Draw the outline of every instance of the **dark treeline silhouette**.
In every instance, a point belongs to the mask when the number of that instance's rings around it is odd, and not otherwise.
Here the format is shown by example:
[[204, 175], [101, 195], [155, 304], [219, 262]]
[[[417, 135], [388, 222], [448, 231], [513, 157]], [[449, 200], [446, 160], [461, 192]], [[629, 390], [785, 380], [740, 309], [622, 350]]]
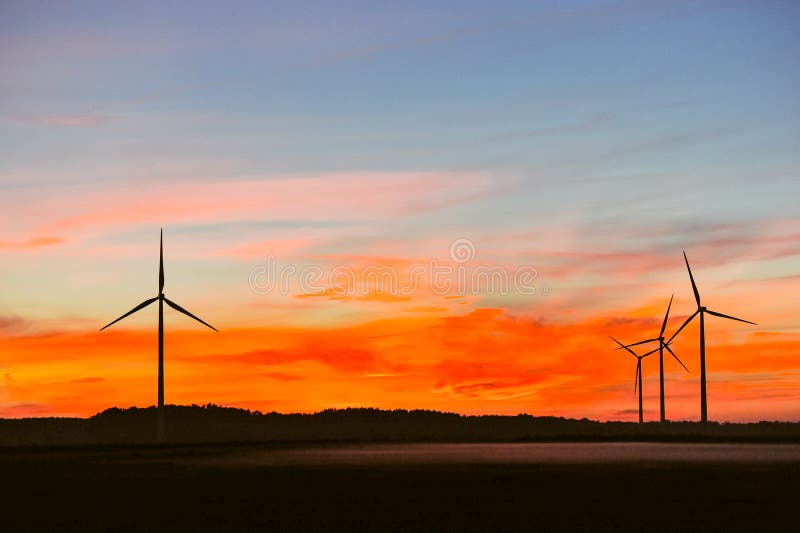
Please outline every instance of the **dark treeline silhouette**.
[[[800, 423], [776, 422], [703, 424], [692, 422], [644, 423], [610, 422], [554, 417], [480, 415], [472, 416], [425, 410], [383, 410], [368, 408], [331, 409], [312, 414], [264, 413], [209, 404], [204, 406], [166, 406], [167, 427], [165, 440], [174, 443], [269, 442], [478, 442], [573, 441], [669, 441], [800, 442]], [[89, 418], [52, 418], [0, 419], [0, 447], [150, 444], [154, 441], [154, 425], [157, 415], [156, 407], [123, 409], [111, 408]]]

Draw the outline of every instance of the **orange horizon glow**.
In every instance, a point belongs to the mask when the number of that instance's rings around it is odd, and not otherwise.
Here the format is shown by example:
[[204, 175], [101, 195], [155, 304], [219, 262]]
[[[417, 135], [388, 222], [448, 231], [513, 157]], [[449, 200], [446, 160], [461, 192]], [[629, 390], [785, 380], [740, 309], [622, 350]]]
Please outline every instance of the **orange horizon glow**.
[[[270, 412], [314, 412], [329, 408], [360, 407], [427, 409], [473, 414], [527, 414], [633, 421], [637, 415], [633, 384], [635, 358], [615, 349], [608, 335], [632, 341], [651, 336], [659, 321], [654, 318], [589, 319], [576, 323], [549, 323], [497, 309], [476, 309], [461, 315], [437, 316], [418, 311], [406, 316], [332, 328], [289, 327], [224, 329], [219, 333], [175, 328], [169, 316], [165, 339], [166, 399], [168, 404], [216, 404]], [[156, 384], [156, 331], [118, 329], [101, 332], [69, 331], [4, 337], [1, 352], [6, 367], [19, 370], [4, 373], [4, 417], [53, 416], [88, 416], [109, 407], [147, 406], [154, 404]], [[757, 332], [715, 321], [707, 326], [710, 419], [736, 421], [797, 419], [797, 351], [800, 346], [800, 335]], [[687, 375], [668, 355], [665, 361], [668, 419], [695, 420], [700, 416], [696, 323], [681, 333], [673, 348], [693, 373]], [[658, 419], [658, 363], [656, 354], [644, 360], [645, 419]], [[669, 328], [674, 331], [687, 314], [673, 316]]]

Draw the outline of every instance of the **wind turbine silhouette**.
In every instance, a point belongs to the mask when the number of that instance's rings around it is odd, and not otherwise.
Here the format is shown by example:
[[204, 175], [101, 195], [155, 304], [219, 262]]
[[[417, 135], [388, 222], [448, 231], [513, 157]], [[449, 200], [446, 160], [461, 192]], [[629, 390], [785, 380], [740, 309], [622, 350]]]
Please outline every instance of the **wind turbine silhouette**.
[[163, 240], [163, 227], [160, 236], [160, 257], [159, 268], [158, 295], [143, 302], [107, 325], [100, 329], [101, 331], [132, 314], [146, 307], [157, 300], [159, 304], [158, 327], [158, 398], [157, 421], [157, 438], [159, 442], [163, 441], [164, 433], [164, 367], [163, 362], [164, 350], [163, 339], [164, 333], [163, 310], [163, 305], [165, 302], [174, 309], [196, 320], [215, 331], [219, 331], [212, 326], [191, 313], [177, 304], [166, 298], [163, 291], [164, 285]]
[[643, 386], [642, 377], [642, 359], [655, 353], [659, 349], [652, 350], [646, 354], [640, 355], [637, 354], [627, 346], [616, 339], [612, 337], [609, 337], [615, 342], [622, 348], [623, 348], [637, 358], [636, 374], [634, 392], [636, 393], [638, 387], [639, 399], [638, 397], [639, 405], [639, 423], [643, 424], [643, 401], [642, 384]]
[[701, 422], [707, 422], [707, 399], [706, 378], [705, 355], [705, 315], [706, 313], [711, 315], [754, 325], [758, 324], [745, 320], [710, 310], [701, 304], [700, 295], [691, 271], [685, 251], [683, 251], [684, 260], [687, 267], [695, 298], [697, 305], [697, 310], [690, 316], [686, 320], [672, 336], [667, 344], [671, 343], [674, 338], [699, 314], [700, 320], [700, 354], [701, 376]]
[[672, 295], [667, 308], [658, 337], [637, 342], [622, 347], [627, 348], [638, 345], [654, 342], [658, 342], [660, 347], [655, 350], [659, 352], [660, 386], [660, 420], [662, 423], [666, 421], [665, 412], [664, 372], [664, 349], [666, 349], [685, 370], [689, 372], [688, 368], [686, 367], [669, 346], [673, 339], [671, 338], [668, 343], [664, 341], [664, 334], [668, 320], [670, 310], [674, 295]]

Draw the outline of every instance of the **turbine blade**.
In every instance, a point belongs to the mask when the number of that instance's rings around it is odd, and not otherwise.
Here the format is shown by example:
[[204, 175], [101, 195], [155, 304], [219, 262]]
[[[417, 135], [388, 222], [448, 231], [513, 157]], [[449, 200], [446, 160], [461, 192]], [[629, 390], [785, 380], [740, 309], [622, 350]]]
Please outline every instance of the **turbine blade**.
[[658, 337], [653, 339], [649, 339], [630, 344], [626, 345], [623, 345], [623, 347], [631, 347], [635, 346], [652, 342], [657, 342], [659, 341]]
[[196, 320], [210, 328], [215, 331], [219, 331], [212, 326], [175, 303], [164, 297], [164, 301], [171, 307], [176, 310]]
[[160, 253], [159, 276], [159, 294], [163, 292], [164, 282], [164, 277], [163, 254], [163, 227], [160, 234]]
[[700, 307], [700, 296], [691, 271], [685, 251], [683, 253], [693, 290], [696, 301], [698, 307]]
[[612, 337], [608, 337], [610, 338], [619, 345], [619, 346], [638, 358], [639, 356], [632, 350], [627, 346], [623, 344], [619, 341]]
[[638, 357], [643, 358], [644, 358], [658, 352], [659, 350], [660, 349], [656, 348]]
[[111, 322], [99, 330], [101, 331], [107, 328], [115, 323], [136, 312], [142, 309], [152, 303], [158, 299], [158, 297], [154, 297], [143, 302], [128, 312], [124, 314], [115, 320]]
[[754, 325], [758, 325], [756, 323], [752, 322], [742, 319], [727, 315], [713, 311], [707, 309], [706, 311], [707, 313], [718, 317], [725, 318], [750, 324]]
[[635, 384], [634, 391], [636, 393], [638, 389], [636, 388], [641, 385], [640, 384], [641, 376], [641, 359], [639, 359], [637, 363], [636, 372]]
[[696, 311], [691, 315], [686, 319], [686, 320], [675, 333], [671, 336], [669, 340], [666, 344], [670, 344], [675, 338], [689, 323], [699, 312], [700, 311]]
[[676, 360], [687, 372], [688, 373], [690, 373], [689, 369], [685, 366], [682, 362], [673, 351], [666, 343], [664, 346]]
[[663, 337], [664, 333], [667, 323], [671, 306], [674, 297], [674, 293], [670, 299], [668, 306], [662, 325], [660, 332], [659, 337]]

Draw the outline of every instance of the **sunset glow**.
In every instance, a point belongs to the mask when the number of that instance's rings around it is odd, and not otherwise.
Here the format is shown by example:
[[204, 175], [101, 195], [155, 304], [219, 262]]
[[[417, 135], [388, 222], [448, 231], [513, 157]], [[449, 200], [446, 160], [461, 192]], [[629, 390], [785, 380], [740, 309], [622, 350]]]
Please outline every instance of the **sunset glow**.
[[[166, 403], [213, 403], [262, 411], [301, 412], [356, 406], [636, 421], [635, 359], [615, 346], [609, 335], [629, 343], [656, 335], [670, 296], [675, 294], [667, 336], [696, 309], [681, 251], [685, 249], [706, 306], [759, 324], [706, 318], [709, 418], [720, 421], [800, 420], [800, 150], [800, 77], [796, 3], [710, 2], [579, 2], [569, 10], [557, 2], [417, 3], [403, 11], [357, 3], [344, 8], [247, 5], [239, 10], [178, 10], [155, 3], [147, 8], [3, 3], [0, 14], [0, 417], [87, 416], [112, 406], [147, 406], [156, 403], [156, 311], [154, 305], [100, 333], [98, 329], [157, 292], [159, 228], [164, 228], [166, 295], [221, 330], [216, 333], [169, 309], [165, 310]], [[672, 345], [692, 373], [665, 359], [668, 419], [700, 419], [698, 324], [692, 323]], [[658, 356], [643, 360], [645, 420], [658, 419]]]

